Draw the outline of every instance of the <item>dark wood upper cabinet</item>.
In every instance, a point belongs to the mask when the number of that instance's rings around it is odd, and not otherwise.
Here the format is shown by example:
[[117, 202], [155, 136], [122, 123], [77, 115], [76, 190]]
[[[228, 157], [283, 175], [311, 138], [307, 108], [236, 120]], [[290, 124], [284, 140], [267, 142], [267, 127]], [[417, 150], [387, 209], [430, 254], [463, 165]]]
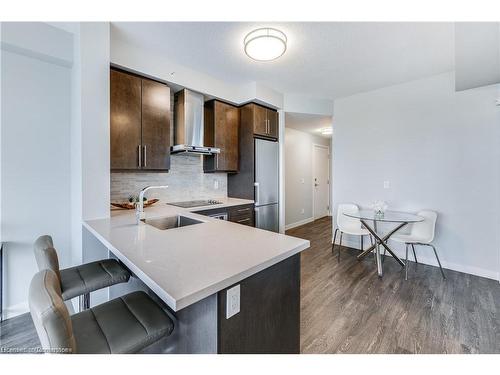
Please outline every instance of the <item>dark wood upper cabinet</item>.
[[254, 103], [245, 105], [249, 107], [253, 114], [253, 131], [255, 135], [268, 138], [278, 139], [278, 115], [277, 111], [264, 107]]
[[111, 70], [110, 79], [110, 124], [111, 140], [110, 144], [111, 154], [111, 169], [134, 170], [140, 168], [141, 142], [141, 78], [124, 73], [119, 71]]
[[259, 106], [255, 104], [250, 104], [251, 107], [253, 111], [253, 122], [254, 134], [266, 136], [267, 134], [267, 109], [263, 107]]
[[270, 137], [278, 139], [279, 133], [279, 129], [278, 112], [274, 110], [268, 109], [266, 111], [268, 123], [268, 134]]
[[204, 172], [237, 172], [239, 168], [239, 109], [229, 104], [221, 102], [217, 100], [213, 100], [205, 103], [204, 124], [204, 145], [208, 147], [215, 147], [220, 149], [220, 153], [209, 156], [204, 156]]
[[170, 89], [164, 84], [154, 81], [142, 79], [142, 144], [143, 150], [142, 165], [142, 169], [155, 170], [168, 170], [170, 167]]
[[110, 73], [110, 110], [111, 152], [111, 170], [168, 170], [170, 166], [170, 89], [167, 85], [139, 76], [118, 70], [112, 69]]

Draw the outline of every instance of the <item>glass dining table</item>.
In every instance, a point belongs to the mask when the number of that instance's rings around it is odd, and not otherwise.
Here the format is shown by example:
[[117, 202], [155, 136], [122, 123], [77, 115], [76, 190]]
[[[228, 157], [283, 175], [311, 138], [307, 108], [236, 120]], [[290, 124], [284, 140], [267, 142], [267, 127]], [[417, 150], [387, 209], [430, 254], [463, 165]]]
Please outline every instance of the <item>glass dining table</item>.
[[[359, 219], [364, 227], [366, 228], [375, 239], [375, 243], [356, 257], [359, 261], [375, 250], [378, 277], [383, 277], [383, 265], [381, 257], [381, 247], [385, 248], [404, 269], [405, 265], [404, 262], [394, 253], [387, 243], [388, 239], [395, 233], [410, 223], [420, 222], [424, 220], [423, 217], [410, 213], [394, 211], [386, 211], [382, 214], [378, 214], [373, 210], [359, 210], [358, 212], [352, 213], [344, 213], [344, 215], [353, 218]], [[394, 224], [394, 226], [391, 230], [384, 234], [379, 232], [378, 223], [385, 223]]]

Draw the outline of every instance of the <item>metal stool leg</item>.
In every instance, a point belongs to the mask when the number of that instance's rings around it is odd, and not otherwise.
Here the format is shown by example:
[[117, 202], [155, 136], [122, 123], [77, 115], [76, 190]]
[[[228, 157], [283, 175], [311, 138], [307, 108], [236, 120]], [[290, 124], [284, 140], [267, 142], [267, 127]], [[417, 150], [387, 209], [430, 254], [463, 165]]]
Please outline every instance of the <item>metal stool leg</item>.
[[365, 236], [361, 235], [360, 238], [360, 246], [361, 246], [360, 250], [362, 251], [364, 250], [363, 237]]
[[334, 250], [336, 237], [338, 230], [338, 228], [336, 228], [334, 232], [334, 235], [332, 244], [332, 248], [331, 250], [333, 255]]
[[445, 274], [442, 267], [436, 250], [434, 246], [435, 245], [429, 244], [427, 245], [431, 247], [432, 247], [433, 250], [435, 255], [440, 268], [440, 269], [443, 279], [446, 279]]
[[408, 249], [409, 245], [410, 244], [406, 243], [406, 252], [405, 269], [405, 280], [408, 280], [408, 265], [409, 267], [408, 258]]
[[80, 296], [79, 299], [79, 306], [80, 312], [86, 310], [90, 308], [90, 293], [86, 293], [86, 294]]
[[338, 252], [338, 262], [340, 262], [340, 254], [342, 246], [342, 241], [343, 233], [344, 232], [340, 231], [340, 244]]

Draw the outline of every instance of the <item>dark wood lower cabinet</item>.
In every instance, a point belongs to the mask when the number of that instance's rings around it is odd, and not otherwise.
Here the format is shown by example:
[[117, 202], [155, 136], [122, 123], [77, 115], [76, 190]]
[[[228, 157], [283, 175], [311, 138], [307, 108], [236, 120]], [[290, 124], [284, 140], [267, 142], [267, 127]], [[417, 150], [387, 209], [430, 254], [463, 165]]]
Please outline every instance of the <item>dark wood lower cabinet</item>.
[[300, 254], [297, 254], [240, 282], [240, 312], [226, 320], [226, 301], [227, 289], [218, 292], [218, 353], [225, 354], [247, 353], [260, 354], [276, 354], [287, 353], [298, 354], [300, 350]]
[[253, 204], [244, 205], [227, 207], [215, 209], [211, 209], [199, 211], [194, 212], [196, 213], [207, 216], [222, 215], [226, 215], [228, 221], [234, 222], [239, 224], [251, 226], [255, 226], [255, 221], [254, 217], [255, 215], [254, 208]]

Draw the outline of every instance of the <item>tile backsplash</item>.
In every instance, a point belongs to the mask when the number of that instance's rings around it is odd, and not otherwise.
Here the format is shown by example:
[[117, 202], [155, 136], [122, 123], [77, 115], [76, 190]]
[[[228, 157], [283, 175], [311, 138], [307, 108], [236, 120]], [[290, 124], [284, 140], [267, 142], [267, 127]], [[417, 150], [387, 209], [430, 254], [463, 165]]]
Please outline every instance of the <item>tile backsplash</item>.
[[[201, 155], [189, 154], [181, 154], [171, 155], [171, 169], [167, 172], [111, 172], [111, 202], [122, 202], [127, 200], [130, 195], [137, 195], [142, 188], [149, 185], [169, 185], [168, 189], [151, 190], [146, 194], [148, 198], [157, 198], [164, 202], [172, 202], [199, 199], [222, 198], [227, 196], [227, 173], [203, 173], [203, 160]], [[218, 184], [218, 188], [214, 187]]]

